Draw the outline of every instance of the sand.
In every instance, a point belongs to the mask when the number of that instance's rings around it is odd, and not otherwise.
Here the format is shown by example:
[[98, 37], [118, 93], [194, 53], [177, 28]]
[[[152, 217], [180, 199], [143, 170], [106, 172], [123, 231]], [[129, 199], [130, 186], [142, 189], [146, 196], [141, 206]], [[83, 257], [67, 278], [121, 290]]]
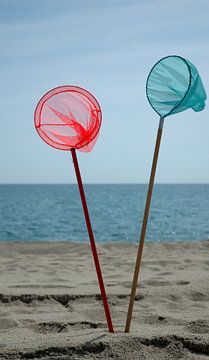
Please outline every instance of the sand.
[[64, 242], [40, 242], [26, 243], [16, 242], [0, 242], [0, 359], [40, 359], [45, 360], [54, 359], [58, 360], [77, 359], [153, 359], [157, 360], [172, 359], [209, 359], [209, 240], [196, 243], [146, 243], [139, 286], [134, 309], [133, 320], [130, 334], [123, 334], [125, 323], [137, 246], [123, 243], [98, 246], [99, 253], [116, 334], [108, 333], [101, 299], [89, 246]]

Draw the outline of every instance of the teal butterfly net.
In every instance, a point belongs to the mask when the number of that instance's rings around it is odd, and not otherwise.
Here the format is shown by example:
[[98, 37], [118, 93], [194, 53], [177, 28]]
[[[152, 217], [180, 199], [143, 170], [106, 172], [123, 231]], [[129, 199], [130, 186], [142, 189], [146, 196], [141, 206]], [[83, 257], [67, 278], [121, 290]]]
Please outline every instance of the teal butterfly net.
[[156, 63], [151, 70], [148, 76], [146, 86], [146, 91], [147, 97], [152, 107], [162, 118], [191, 108], [195, 111], [200, 111], [204, 109], [207, 96], [202, 81], [196, 68], [191, 62], [179, 56], [174, 55], [163, 58]]

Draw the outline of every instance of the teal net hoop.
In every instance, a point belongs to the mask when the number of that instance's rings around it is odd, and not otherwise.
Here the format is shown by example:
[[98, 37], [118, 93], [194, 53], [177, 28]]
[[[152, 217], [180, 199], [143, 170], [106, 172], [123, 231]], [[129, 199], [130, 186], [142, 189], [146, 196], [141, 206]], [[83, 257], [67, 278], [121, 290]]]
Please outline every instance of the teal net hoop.
[[163, 58], [156, 63], [151, 70], [148, 76], [146, 84], [146, 94], [149, 102], [153, 109], [162, 117], [166, 117], [191, 108], [195, 111], [200, 111], [204, 109], [207, 96], [200, 76], [195, 66], [189, 61], [177, 55], [171, 55]]

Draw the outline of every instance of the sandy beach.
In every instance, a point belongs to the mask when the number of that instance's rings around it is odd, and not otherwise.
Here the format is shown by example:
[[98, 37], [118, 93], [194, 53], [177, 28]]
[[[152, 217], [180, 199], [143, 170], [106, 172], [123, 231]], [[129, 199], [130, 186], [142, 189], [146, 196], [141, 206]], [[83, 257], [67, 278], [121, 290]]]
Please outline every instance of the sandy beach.
[[137, 293], [130, 335], [123, 333], [125, 324], [137, 245], [120, 243], [97, 246], [105, 281], [106, 289], [116, 334], [108, 334], [102, 303], [89, 245], [64, 242], [34, 242], [30, 243], [16, 242], [0, 242], [0, 359], [40, 359], [44, 360], [55, 359], [154, 359], [158, 360], [171, 359], [207, 359], [209, 354], [209, 240], [196, 243], [147, 243], [145, 246], [140, 283]]

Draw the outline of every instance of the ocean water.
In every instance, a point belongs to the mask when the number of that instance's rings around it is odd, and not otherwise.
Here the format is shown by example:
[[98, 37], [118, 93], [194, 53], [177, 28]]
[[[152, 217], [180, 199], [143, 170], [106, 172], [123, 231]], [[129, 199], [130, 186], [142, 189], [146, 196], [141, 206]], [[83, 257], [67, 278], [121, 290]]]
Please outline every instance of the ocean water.
[[[88, 238], [80, 199], [77, 185], [0, 185], [0, 240], [19, 240], [23, 241], [40, 240], [66, 240], [78, 242], [87, 242]], [[147, 229], [146, 241], [194, 241], [209, 239], [209, 184], [203, 185], [172, 185], [155, 185]], [[138, 242], [141, 226], [147, 190], [147, 185], [85, 185], [87, 200], [96, 242], [102, 242], [119, 241]]]

